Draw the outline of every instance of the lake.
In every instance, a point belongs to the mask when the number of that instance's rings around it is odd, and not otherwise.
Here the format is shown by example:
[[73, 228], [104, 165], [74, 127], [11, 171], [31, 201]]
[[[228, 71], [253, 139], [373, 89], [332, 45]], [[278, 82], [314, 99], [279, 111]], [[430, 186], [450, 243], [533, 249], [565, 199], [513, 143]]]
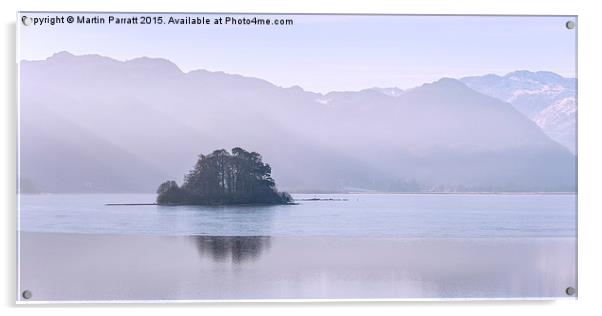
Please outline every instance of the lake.
[[535, 194], [531, 195], [489, 194], [294, 194], [295, 199], [319, 198], [324, 199], [347, 199], [343, 201], [300, 201], [298, 205], [252, 206], [106, 206], [105, 203], [153, 203], [155, 194], [58, 194], [54, 195], [20, 195], [20, 230], [34, 232], [90, 233], [164, 235], [253, 236], [289, 236], [393, 237], [576, 237], [576, 194]]
[[18, 284], [17, 297], [26, 289], [33, 293], [30, 301], [240, 300], [271, 299], [384, 299], [515, 298], [523, 299], [576, 298], [576, 294], [566, 295], [566, 287], [575, 287], [577, 279], [576, 234], [576, 195], [436, 194], [393, 194], [293, 195], [297, 199], [346, 199], [342, 201], [299, 201], [300, 205], [218, 207], [196, 206], [105, 206], [106, 203], [153, 203], [155, 194], [79, 194], [75, 195], [21, 195], [20, 200]]

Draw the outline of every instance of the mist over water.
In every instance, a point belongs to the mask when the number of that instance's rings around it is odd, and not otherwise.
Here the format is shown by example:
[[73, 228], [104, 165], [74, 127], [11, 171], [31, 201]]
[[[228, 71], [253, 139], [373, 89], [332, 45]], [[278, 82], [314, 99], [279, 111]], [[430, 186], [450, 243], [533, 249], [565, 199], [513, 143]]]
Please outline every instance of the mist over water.
[[181, 181], [200, 154], [207, 154], [217, 149], [239, 147], [260, 153], [271, 166], [276, 182], [280, 190], [344, 192], [364, 191], [409, 192], [423, 191], [452, 192], [574, 192], [576, 187], [575, 155], [545, 134], [539, 126], [508, 103], [473, 90], [459, 80], [446, 78], [393, 94], [374, 89], [320, 94], [306, 91], [299, 87], [283, 88], [261, 79], [204, 70], [183, 72], [170, 60], [144, 57], [123, 62], [99, 55], [74, 56], [66, 51], [40, 61], [24, 61], [20, 63], [21, 92], [20, 176], [29, 192], [65, 193], [152, 192], [165, 180]]

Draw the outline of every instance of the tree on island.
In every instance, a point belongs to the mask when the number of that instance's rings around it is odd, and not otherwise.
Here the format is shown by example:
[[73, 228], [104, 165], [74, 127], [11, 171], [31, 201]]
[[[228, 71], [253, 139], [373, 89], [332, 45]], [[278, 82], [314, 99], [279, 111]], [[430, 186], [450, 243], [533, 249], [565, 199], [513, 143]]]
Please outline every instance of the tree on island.
[[287, 204], [293, 202], [289, 193], [277, 191], [275, 182], [271, 176], [271, 168], [269, 164], [263, 163], [261, 155], [255, 152], [249, 152], [241, 148], [237, 147], [232, 149], [231, 153], [224, 149], [216, 150], [208, 155], [200, 155], [199, 159], [193, 168], [184, 179], [184, 183], [180, 186], [174, 181], [167, 181], [158, 186], [157, 204], [219, 205], [236, 204]]

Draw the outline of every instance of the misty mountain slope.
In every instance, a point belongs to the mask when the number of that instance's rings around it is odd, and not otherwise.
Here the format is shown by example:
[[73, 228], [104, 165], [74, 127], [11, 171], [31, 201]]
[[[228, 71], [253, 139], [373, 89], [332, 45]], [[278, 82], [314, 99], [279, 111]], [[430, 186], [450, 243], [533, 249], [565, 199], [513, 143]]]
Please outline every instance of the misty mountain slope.
[[[63, 138], [70, 149], [63, 157], [75, 163], [55, 166], [56, 173], [84, 174], [99, 167], [96, 159], [134, 170], [157, 168], [164, 178], [180, 181], [193, 164], [197, 155], [221, 148], [230, 149], [237, 146], [260, 152], [273, 169], [273, 174], [281, 190], [310, 190], [446, 191], [462, 190], [467, 191], [574, 191], [575, 157], [543, 133], [539, 127], [514, 109], [510, 104], [474, 91], [458, 80], [444, 79], [405, 91], [370, 89], [353, 92], [311, 93], [299, 87], [283, 88], [261, 79], [201, 70], [184, 73], [174, 64], [164, 59], [140, 58], [123, 62], [97, 55], [75, 56], [68, 53], [60, 53], [42, 61], [23, 61], [20, 66], [22, 122], [28, 136], [21, 139], [31, 156], [55, 155], [51, 148], [38, 145], [48, 137], [61, 144]], [[149, 172], [129, 173], [136, 188], [116, 187], [118, 192], [146, 190], [159, 184]], [[39, 128], [44, 120], [51, 120], [77, 132], [83, 126], [95, 140], [65, 138], [65, 130]], [[104, 147], [120, 148], [138, 159], [119, 158]], [[34, 182], [52, 182], [52, 177], [36, 179], [35, 174], [27, 176]], [[57, 191], [77, 190], [57, 182]], [[101, 143], [98, 150], [91, 149], [89, 143]], [[86, 183], [84, 176], [72, 182]], [[33, 171], [37, 166], [25, 165]]]
[[[123, 63], [99, 56], [76, 56], [66, 53], [60, 53], [43, 62], [22, 62], [21, 69], [22, 83], [22, 107], [31, 110], [22, 116], [24, 121], [38, 117], [44, 111], [38, 111], [40, 103], [31, 102], [26, 96], [37, 95], [55, 113], [86, 128], [110, 143], [141, 155], [147, 162], [160, 166], [170, 178], [180, 181], [193, 165], [198, 154], [207, 153], [218, 148], [230, 148], [243, 145], [270, 157], [276, 176], [279, 172], [288, 176], [278, 183], [301, 189], [311, 189], [320, 185], [335, 188], [338, 182], [323, 179], [332, 172], [323, 173], [321, 169], [312, 168], [317, 162], [340, 161], [344, 156], [315, 149], [311, 141], [298, 140], [270, 117], [291, 112], [286, 107], [280, 111], [270, 107], [275, 104], [287, 104], [289, 108], [298, 103], [309, 103], [316, 97], [297, 88], [281, 89], [262, 80], [233, 75], [197, 71], [185, 74], [167, 64], [165, 60], [143, 58]], [[313, 153], [311, 157], [306, 157], [301, 161], [307, 168], [306, 173], [286, 172], [301, 154]], [[286, 149], [277, 144], [284, 141], [294, 143], [295, 147]], [[28, 132], [44, 134], [40, 129], [27, 127]], [[244, 108], [249, 99], [253, 100], [253, 107]], [[30, 143], [30, 138], [22, 138], [23, 143]], [[301, 100], [295, 102], [293, 98], [300, 94]], [[171, 82], [161, 84], [161, 77]], [[156, 180], [149, 185], [155, 186], [161, 183]], [[148, 188], [149, 184], [142, 182], [141, 187]], [[344, 178], [352, 175], [338, 173]], [[103, 151], [99, 149], [99, 156], [103, 156]]]
[[[22, 99], [29, 104], [36, 104], [34, 116], [27, 107], [21, 109], [19, 163], [21, 177], [28, 180], [31, 186], [42, 192], [148, 192], [154, 190], [154, 183], [160, 180], [166, 176], [163, 172], [133, 154], [115, 146], [78, 125], [68, 121], [49, 110], [44, 106], [31, 99]], [[27, 193], [26, 187], [23, 192]]]
[[[320, 110], [321, 114], [313, 119], [312, 130], [306, 133], [313, 133], [316, 138], [320, 135], [327, 134], [333, 146], [342, 146], [349, 142], [349, 147], [368, 145], [371, 149], [383, 145], [386, 149], [392, 146], [409, 151], [415, 150], [421, 152], [434, 148], [465, 148], [475, 150], [497, 150], [525, 146], [552, 147], [562, 152], [563, 150], [547, 137], [535, 124], [515, 110], [508, 104], [476, 92], [457, 80], [445, 78], [436, 82], [423, 85], [394, 98], [368, 91], [343, 93], [332, 96], [328, 106]], [[372, 141], [357, 143], [362, 137]], [[376, 123], [367, 125], [368, 121]]]
[[[202, 137], [203, 133], [211, 133], [212, 129], [196, 124], [192, 127], [169, 112], [174, 101], [184, 106], [184, 101], [175, 100], [162, 93], [147, 93], [168, 89], [178, 93], [185, 93], [186, 89], [179, 89], [184, 82], [177, 79], [183, 75], [174, 64], [172, 68], [163, 60], [140, 59], [121, 64], [115, 60], [97, 56], [75, 56], [65, 53], [60, 53], [50, 58], [48, 63], [32, 62], [22, 62], [21, 67], [21, 77], [30, 79], [21, 81], [21, 89], [23, 98], [35, 95], [53, 112], [68, 120], [81, 126], [110, 143], [134, 153], [139, 153], [149, 164], [161, 166], [168, 174], [176, 172], [183, 175], [193, 164], [196, 156], [201, 152], [213, 149], [220, 144], [211, 142], [211, 137]], [[205, 139], [206, 147], [199, 149], [189, 145], [195, 143], [200, 139]], [[165, 160], [175, 159], [172, 168], [165, 166]], [[36, 113], [34, 104], [30, 112], [33, 117]], [[141, 62], [149, 63], [149, 66], [140, 65]], [[160, 77], [167, 82], [162, 85]]]
[[491, 74], [483, 76], [465, 77], [460, 80], [471, 88], [490, 96], [494, 97], [512, 104], [515, 108], [535, 122], [553, 139], [568, 148], [574, 154], [576, 150], [576, 78], [565, 78], [555, 73], [543, 71], [536, 72], [524, 71], [515, 71], [504, 76], [500, 76]]
[[[380, 171], [402, 175], [407, 179], [420, 179], [421, 183], [478, 190], [492, 190], [496, 188], [506, 190], [528, 190], [540, 182], [542, 190], [549, 190], [557, 184], [566, 183], [562, 188], [558, 185], [557, 190], [569, 190], [574, 182], [574, 156], [549, 138], [532, 122], [508, 104], [476, 92], [456, 79], [442, 79], [436, 82], [412, 89], [393, 99], [374, 98], [372, 103], [366, 105], [367, 92], [362, 98], [355, 95], [346, 97], [346, 102], [329, 102], [337, 112], [320, 120], [320, 127], [313, 127], [321, 133], [327, 133], [331, 122], [339, 118], [346, 122], [337, 126], [338, 130], [330, 133], [332, 145], [340, 151], [354, 152], [364, 161], [379, 161]], [[368, 121], [379, 123], [370, 125], [369, 129], [362, 128]], [[362, 138], [372, 140], [365, 143], [353, 141]], [[371, 107], [382, 111], [365, 111]]]

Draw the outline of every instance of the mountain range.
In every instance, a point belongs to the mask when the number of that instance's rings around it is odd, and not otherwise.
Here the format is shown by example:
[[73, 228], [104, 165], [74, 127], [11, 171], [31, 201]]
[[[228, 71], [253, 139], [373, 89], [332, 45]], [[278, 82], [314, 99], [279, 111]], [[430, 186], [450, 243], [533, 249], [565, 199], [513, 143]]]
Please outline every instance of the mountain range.
[[576, 156], [536, 124], [536, 116], [544, 126], [567, 120], [560, 109], [542, 107], [529, 115], [502, 95], [493, 96], [475, 77], [458, 80], [446, 78], [411, 89], [381, 88], [321, 94], [306, 91], [299, 87], [283, 88], [261, 79], [204, 70], [184, 72], [169, 60], [143, 57], [124, 62], [98, 55], [77, 56], [62, 51], [45, 60], [20, 62], [20, 112], [19, 157], [20, 179], [31, 191], [46, 192], [153, 192], [160, 183], [168, 179], [181, 180], [200, 154], [223, 148], [242, 147], [262, 154], [265, 162], [270, 163], [279, 188], [294, 191], [575, 191]]
[[543, 129], [547, 135], [567, 148], [573, 153], [576, 153], [576, 89], [577, 81], [573, 78], [566, 78], [552, 72], [542, 71], [535, 72], [525, 71], [515, 71], [502, 76], [490, 74], [483, 76], [465, 77], [460, 80], [473, 89], [484, 94], [494, 97], [509, 103]]

